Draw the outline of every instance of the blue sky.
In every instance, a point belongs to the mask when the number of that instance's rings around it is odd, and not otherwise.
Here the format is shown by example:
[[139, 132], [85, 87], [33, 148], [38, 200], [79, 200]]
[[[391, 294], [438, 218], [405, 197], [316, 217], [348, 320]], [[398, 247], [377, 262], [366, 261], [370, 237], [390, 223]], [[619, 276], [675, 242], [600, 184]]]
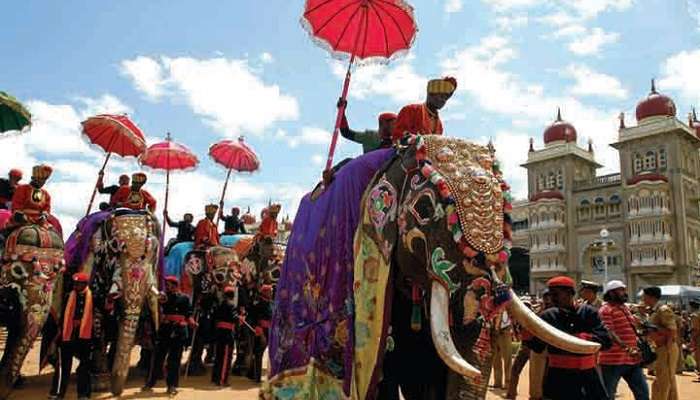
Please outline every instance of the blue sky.
[[[217, 201], [225, 174], [206, 157], [207, 146], [222, 138], [244, 135], [261, 157], [264, 168], [257, 174], [235, 178], [225, 202], [258, 211], [271, 197], [293, 216], [299, 198], [317, 182], [325, 156], [344, 67], [311, 42], [299, 23], [303, 0], [229, 1], [5, 1], [2, 6], [9, 16], [0, 27], [0, 87], [28, 104], [35, 116], [32, 132], [0, 141], [0, 175], [16, 165], [26, 170], [37, 161], [53, 163], [58, 170], [47, 187], [53, 193], [56, 211], [70, 227], [83, 212], [102, 156], [80, 140], [79, 121], [96, 112], [128, 112], [154, 143], [168, 131], [198, 154], [202, 162], [197, 172], [174, 177], [170, 208], [172, 215], [192, 211], [201, 216], [204, 203]], [[348, 117], [355, 128], [373, 128], [378, 114], [422, 99], [427, 78], [449, 74], [458, 77], [459, 89], [442, 114], [446, 134], [483, 142], [492, 137], [516, 196], [525, 196], [525, 171], [517, 166], [526, 157], [529, 136], [541, 147], [541, 133], [561, 105], [563, 116], [577, 127], [580, 146], [593, 139], [598, 158], [610, 173], [619, 169], [615, 153], [606, 145], [616, 137], [617, 115], [626, 111], [628, 124], [633, 124], [634, 105], [649, 92], [649, 78], [657, 77], [659, 90], [675, 98], [682, 122], [691, 106], [700, 102], [700, 9], [697, 0], [412, 0], [420, 30], [411, 54], [388, 65], [356, 68], [350, 90]], [[139, 169], [134, 159], [111, 162], [107, 177]], [[341, 140], [338, 158], [360, 154], [360, 146]], [[151, 173], [150, 190], [162, 199], [164, 177]]]

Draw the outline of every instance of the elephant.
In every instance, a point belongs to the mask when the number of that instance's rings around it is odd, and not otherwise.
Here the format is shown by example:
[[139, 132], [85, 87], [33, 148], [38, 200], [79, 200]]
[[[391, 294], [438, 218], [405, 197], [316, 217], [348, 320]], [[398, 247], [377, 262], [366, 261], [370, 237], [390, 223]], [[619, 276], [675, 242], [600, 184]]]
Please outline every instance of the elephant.
[[[70, 276], [75, 272], [82, 271], [91, 274], [90, 287], [93, 293], [94, 317], [93, 327], [94, 361], [94, 374], [98, 376], [93, 381], [98, 390], [106, 389], [108, 378], [111, 392], [115, 395], [122, 394], [129, 371], [131, 350], [135, 343], [137, 329], [143, 321], [143, 314], [148, 310], [155, 326], [158, 320], [158, 300], [157, 267], [161, 249], [160, 242], [159, 223], [153, 215], [145, 211], [118, 209], [113, 211], [93, 214], [84, 221], [69, 242], [89, 240], [89, 246], [85, 246], [85, 254], [74, 265], [72, 260], [63, 277], [64, 284], [63, 292], [67, 294], [70, 287]], [[54, 300], [55, 319], [51, 321], [54, 326], [61, 320], [60, 313], [67, 297], [59, 295]], [[48, 324], [44, 331], [51, 331]], [[41, 347], [50, 348], [45, 342]]]
[[0, 264], [0, 323], [7, 327], [7, 341], [0, 365], [0, 399], [7, 399], [19, 375], [23, 362], [46, 321], [51, 306], [55, 282], [64, 267], [63, 254], [64, 243], [62, 238], [58, 232], [38, 225], [30, 225], [16, 228], [8, 235]]
[[398, 398], [399, 387], [405, 399], [484, 399], [490, 372], [490, 322], [504, 309], [533, 334], [544, 341], [576, 353], [593, 354], [601, 347], [552, 328], [525, 307], [508, 286], [509, 210], [507, 187], [493, 163], [493, 149], [446, 136], [408, 136], [395, 148], [372, 151], [340, 167], [329, 186], [320, 185], [302, 199], [290, 237], [274, 303], [270, 343], [270, 373], [260, 392], [263, 399], [322, 398], [350, 398], [357, 399]]

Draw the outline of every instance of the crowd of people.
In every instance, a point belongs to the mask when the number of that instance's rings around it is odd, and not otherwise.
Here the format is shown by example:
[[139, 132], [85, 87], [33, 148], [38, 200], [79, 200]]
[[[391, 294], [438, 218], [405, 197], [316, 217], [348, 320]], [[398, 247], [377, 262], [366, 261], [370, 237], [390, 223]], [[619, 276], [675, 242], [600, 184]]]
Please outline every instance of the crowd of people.
[[[557, 328], [580, 338], [597, 342], [602, 346], [596, 355], [573, 354], [542, 342], [509, 318], [506, 311], [495, 323], [496, 327], [492, 330], [494, 387], [507, 389], [506, 399], [515, 399], [522, 370], [529, 361], [529, 396], [530, 400], [545, 399], [586, 399], [595, 400], [615, 398], [620, 380], [624, 380], [637, 400], [678, 400], [676, 375], [686, 371], [696, 371], [700, 384], [700, 369], [697, 362], [700, 358], [700, 299], [690, 300], [689, 310], [682, 310], [678, 304], [665, 304], [661, 299], [661, 289], [657, 287], [644, 287], [640, 304], [630, 304], [626, 285], [620, 280], [609, 281], [603, 286], [591, 281], [581, 281], [578, 287], [570, 277], [560, 276], [549, 280], [541, 297], [523, 296], [524, 302], [544, 320]], [[520, 341], [519, 351], [512, 358], [513, 341]], [[647, 382], [647, 376], [654, 378], [650, 388]]]
[[[226, 385], [232, 368], [234, 348], [238, 350], [235, 372], [239, 374], [246, 373], [250, 379], [260, 382], [262, 371], [262, 358], [271, 316], [272, 286], [255, 282], [253, 288], [249, 283], [226, 287], [219, 304], [214, 305], [213, 322], [215, 333], [214, 345], [209, 349], [213, 363], [211, 381], [218, 385]], [[61, 313], [60, 332], [57, 342], [58, 351], [49, 399], [63, 399], [66, 395], [74, 358], [79, 362], [76, 372], [78, 398], [82, 400], [91, 397], [93, 322], [94, 307], [89, 274], [78, 272], [71, 275], [68, 294]], [[176, 276], [165, 276], [165, 290], [159, 294], [160, 312], [159, 328], [155, 334], [155, 344], [144, 390], [149, 392], [161, 377], [161, 371], [165, 371], [167, 394], [177, 393], [183, 350], [190, 345], [190, 340], [198, 324], [192, 313], [191, 299], [180, 291], [180, 279]], [[22, 184], [23, 172], [13, 168], [6, 179], [0, 177], [0, 209], [10, 216], [0, 233], [5, 238], [16, 229], [30, 224], [60, 231], [60, 225], [51, 212], [51, 196], [44, 186], [54, 170], [47, 164], [33, 167], [30, 183]], [[232, 207], [230, 215], [224, 215], [223, 207], [208, 203], [205, 207], [205, 217], [193, 225], [194, 215], [186, 212], [181, 221], [174, 222], [164, 210], [163, 217], [168, 226], [178, 230], [168, 247], [181, 242], [192, 242], [195, 251], [205, 251], [211, 247], [220, 245], [220, 236], [246, 233], [246, 228], [240, 216], [240, 208]], [[156, 210], [156, 200], [144, 187], [148, 178], [143, 172], [120, 176], [116, 185], [105, 186], [101, 171], [96, 188], [99, 193], [110, 196], [108, 201], [101, 202], [98, 211], [106, 216], [116, 209], [126, 209], [154, 214]], [[277, 219], [280, 209], [279, 205], [271, 205], [265, 211], [254, 240], [275, 239], [278, 233]], [[246, 357], [239, 343], [240, 331], [249, 329], [255, 334], [252, 363], [246, 363]], [[224, 222], [224, 232], [218, 233], [217, 216]]]

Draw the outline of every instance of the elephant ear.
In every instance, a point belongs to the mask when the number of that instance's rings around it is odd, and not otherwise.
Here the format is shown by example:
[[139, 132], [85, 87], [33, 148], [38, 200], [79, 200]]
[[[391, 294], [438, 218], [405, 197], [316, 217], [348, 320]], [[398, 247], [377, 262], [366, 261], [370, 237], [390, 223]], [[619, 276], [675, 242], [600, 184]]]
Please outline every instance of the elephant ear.
[[386, 346], [386, 339], [390, 316], [388, 310], [390, 303], [388, 296], [388, 285], [390, 273], [391, 255], [398, 233], [395, 221], [398, 205], [397, 191], [384, 174], [368, 187], [363, 197], [360, 224], [354, 237], [354, 289], [355, 319], [354, 323], [355, 339], [351, 393], [359, 393], [359, 398], [366, 398], [374, 389], [379, 379], [380, 366]]

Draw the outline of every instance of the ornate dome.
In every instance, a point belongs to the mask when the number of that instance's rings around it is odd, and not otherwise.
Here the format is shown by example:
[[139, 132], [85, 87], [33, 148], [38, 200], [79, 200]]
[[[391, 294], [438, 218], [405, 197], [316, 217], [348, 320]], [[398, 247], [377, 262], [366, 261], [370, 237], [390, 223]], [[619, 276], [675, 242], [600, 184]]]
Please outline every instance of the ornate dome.
[[689, 116], [689, 127], [695, 131], [696, 136], [700, 137], [700, 121], [698, 121], [697, 115], [695, 109], [693, 107], [692, 112]]
[[545, 145], [551, 143], [560, 141], [567, 142], [576, 142], [577, 134], [575, 127], [568, 122], [562, 120], [560, 109], [557, 109], [557, 120], [544, 130], [544, 141]]
[[640, 182], [646, 181], [651, 182], [668, 182], [668, 178], [664, 175], [656, 173], [642, 173], [632, 177], [627, 180], [627, 185], [634, 185]]
[[531, 196], [530, 200], [531, 202], [535, 202], [541, 200], [564, 200], [564, 196], [563, 195], [560, 191], [552, 190], [547, 190], [538, 193], [532, 196]]
[[638, 122], [642, 122], [646, 118], [657, 116], [676, 116], [676, 106], [672, 99], [665, 95], [658, 93], [655, 88], [654, 80], [652, 80], [651, 91], [647, 97], [647, 98], [639, 102], [636, 108], [636, 118]]

